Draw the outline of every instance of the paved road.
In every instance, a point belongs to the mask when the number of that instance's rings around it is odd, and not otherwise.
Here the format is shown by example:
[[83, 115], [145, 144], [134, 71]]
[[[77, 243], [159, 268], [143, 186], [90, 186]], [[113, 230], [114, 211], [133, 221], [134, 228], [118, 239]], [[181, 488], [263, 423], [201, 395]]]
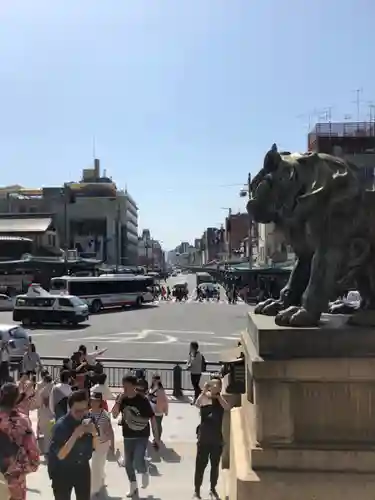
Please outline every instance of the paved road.
[[[189, 343], [193, 340], [198, 341], [208, 361], [218, 361], [221, 351], [233, 347], [242, 330], [246, 329], [246, 312], [250, 309], [246, 304], [229, 305], [226, 301], [197, 303], [193, 300], [186, 303], [162, 302], [156, 305], [145, 306], [140, 309], [112, 310], [91, 316], [88, 324], [75, 328], [48, 327], [33, 329], [31, 334], [41, 355], [58, 356], [69, 356], [81, 344], [85, 344], [90, 351], [96, 347], [108, 349], [105, 356], [110, 358], [160, 360], [186, 360]], [[186, 275], [169, 280], [170, 285], [180, 281], [188, 281], [190, 295], [194, 292], [195, 276]], [[0, 323], [12, 323], [12, 313], [0, 313]], [[224, 301], [224, 292], [221, 297]]]

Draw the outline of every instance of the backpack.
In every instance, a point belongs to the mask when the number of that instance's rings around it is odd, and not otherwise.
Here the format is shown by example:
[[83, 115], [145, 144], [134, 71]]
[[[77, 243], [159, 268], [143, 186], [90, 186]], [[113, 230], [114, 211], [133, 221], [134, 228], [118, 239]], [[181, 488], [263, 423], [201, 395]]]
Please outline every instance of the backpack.
[[205, 358], [204, 355], [201, 354], [202, 362], [202, 372], [206, 372], [207, 368], [207, 363]]

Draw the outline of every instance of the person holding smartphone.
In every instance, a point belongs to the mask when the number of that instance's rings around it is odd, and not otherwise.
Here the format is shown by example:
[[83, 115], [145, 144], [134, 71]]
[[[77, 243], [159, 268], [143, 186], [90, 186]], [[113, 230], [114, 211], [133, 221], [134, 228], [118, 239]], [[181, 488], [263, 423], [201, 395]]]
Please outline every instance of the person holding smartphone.
[[210, 380], [205, 385], [202, 392], [197, 399], [196, 404], [200, 411], [201, 422], [197, 429], [197, 449], [194, 480], [194, 498], [201, 499], [201, 489], [203, 481], [204, 473], [209, 461], [211, 465], [210, 478], [210, 496], [218, 499], [219, 496], [216, 490], [219, 474], [219, 468], [223, 447], [222, 424], [225, 410], [229, 410], [230, 406], [224, 399], [221, 394], [222, 382], [220, 378]]
[[94, 450], [97, 445], [98, 431], [92, 419], [88, 417], [89, 404], [86, 390], [78, 390], [71, 393], [68, 398], [68, 413], [59, 419], [53, 428], [48, 456], [48, 471], [52, 484], [52, 488], [55, 500], [70, 500], [73, 489], [75, 490], [76, 500], [91, 500], [91, 479], [90, 462]]

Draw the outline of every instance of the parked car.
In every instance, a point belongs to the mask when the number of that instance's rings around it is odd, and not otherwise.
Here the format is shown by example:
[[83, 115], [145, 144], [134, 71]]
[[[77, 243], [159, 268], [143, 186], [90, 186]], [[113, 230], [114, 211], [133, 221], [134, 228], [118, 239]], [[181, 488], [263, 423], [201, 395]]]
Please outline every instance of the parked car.
[[7, 296], [9, 295], [4, 294], [0, 294], [0, 311], [9, 311], [13, 310], [14, 306], [14, 302], [15, 302], [14, 298]]
[[12, 324], [0, 324], [0, 340], [8, 342], [10, 359], [11, 364], [15, 364], [20, 363], [30, 343], [30, 333], [21, 326], [16, 325]]

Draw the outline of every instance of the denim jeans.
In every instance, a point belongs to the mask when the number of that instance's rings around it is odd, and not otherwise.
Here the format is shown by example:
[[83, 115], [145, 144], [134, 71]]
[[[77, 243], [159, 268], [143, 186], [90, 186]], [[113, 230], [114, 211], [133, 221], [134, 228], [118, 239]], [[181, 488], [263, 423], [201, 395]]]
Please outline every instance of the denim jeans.
[[148, 442], [148, 437], [141, 437], [139, 438], [124, 438], [124, 449], [125, 467], [128, 478], [130, 482], [136, 482], [136, 470], [140, 473], [147, 473], [147, 467], [145, 459]]

